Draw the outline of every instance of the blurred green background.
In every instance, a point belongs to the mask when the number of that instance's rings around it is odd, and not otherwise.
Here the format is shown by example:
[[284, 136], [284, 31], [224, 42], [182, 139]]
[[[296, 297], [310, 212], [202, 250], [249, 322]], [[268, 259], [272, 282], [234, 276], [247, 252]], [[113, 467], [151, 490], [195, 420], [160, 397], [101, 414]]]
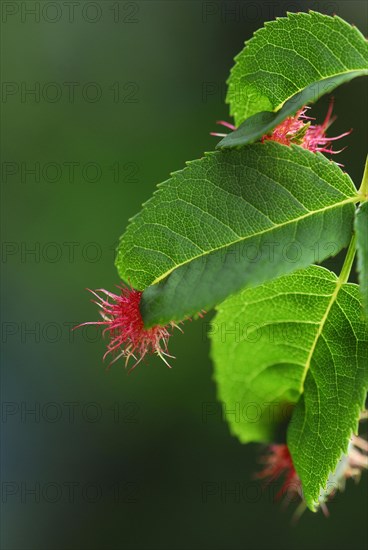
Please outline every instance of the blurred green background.
[[[367, 3], [363, 1], [329, 2], [277, 2], [155, 1], [122, 2], [106, 0], [94, 2], [2, 2], [2, 118], [3, 122], [2, 171], [3, 214], [2, 387], [2, 546], [3, 550], [150, 549], [367, 549], [367, 496], [366, 476], [358, 486], [349, 481], [345, 495], [340, 494], [329, 504], [331, 518], [306, 513], [295, 527], [290, 525], [291, 509], [285, 512], [273, 499], [271, 490], [261, 494], [252, 477], [258, 466], [259, 446], [244, 446], [231, 437], [217, 401], [206, 332], [210, 317], [184, 325], [184, 334], [176, 333], [171, 342], [171, 351], [177, 358], [171, 371], [154, 357], [129, 376], [120, 364], [107, 371], [101, 360], [105, 345], [95, 328], [70, 333], [70, 327], [79, 322], [98, 319], [85, 287], [113, 289], [118, 280], [113, 261], [116, 242], [129, 220], [169, 173], [214, 147], [217, 140], [209, 135], [218, 119], [230, 120], [224, 101], [225, 83], [234, 56], [262, 22], [291, 11], [314, 9], [330, 14], [335, 12], [367, 33]], [[353, 127], [355, 132], [343, 142], [349, 147], [338, 158], [359, 186], [366, 151], [367, 89], [361, 78], [336, 90], [334, 135]], [[323, 98], [312, 111], [321, 121], [329, 98]], [[338, 270], [340, 257], [328, 262]]]

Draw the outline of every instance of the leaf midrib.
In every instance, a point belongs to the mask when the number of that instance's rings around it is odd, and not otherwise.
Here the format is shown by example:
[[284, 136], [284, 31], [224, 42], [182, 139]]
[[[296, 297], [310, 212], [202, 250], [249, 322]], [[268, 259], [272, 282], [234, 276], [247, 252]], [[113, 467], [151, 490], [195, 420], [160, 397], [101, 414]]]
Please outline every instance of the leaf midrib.
[[236, 244], [268, 233], [291, 224], [297, 223], [302, 220], [320, 213], [322, 213], [344, 205], [359, 202], [360, 196], [357, 194], [342, 201], [317, 210], [310, 211], [303, 215], [293, 219], [273, 226], [248, 236], [240, 238], [231, 242], [229, 242], [224, 245], [212, 249], [192, 257], [176, 265], [161, 275], [152, 282], [151, 285], [157, 284], [177, 269], [182, 266], [192, 262], [197, 259], [211, 254], [229, 247]]
[[301, 381], [300, 388], [300, 393], [302, 394], [304, 390], [304, 386], [305, 380], [310, 368], [311, 361], [315, 351], [318, 341], [322, 334], [331, 309], [336, 300], [342, 286], [346, 281], [340, 277], [336, 279], [336, 284], [335, 288], [327, 305], [326, 310], [323, 316], [318, 324], [318, 329], [313, 342], [308, 356], [305, 365]]

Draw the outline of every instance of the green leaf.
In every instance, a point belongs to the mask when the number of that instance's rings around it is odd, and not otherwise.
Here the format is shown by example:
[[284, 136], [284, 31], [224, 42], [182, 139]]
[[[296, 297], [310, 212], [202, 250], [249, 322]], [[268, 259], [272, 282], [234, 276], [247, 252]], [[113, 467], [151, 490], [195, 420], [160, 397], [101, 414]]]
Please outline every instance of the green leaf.
[[304, 496], [309, 507], [313, 509], [321, 490], [326, 485], [329, 474], [334, 470], [342, 454], [346, 451], [352, 432], [356, 432], [359, 414], [363, 407], [368, 384], [368, 330], [364, 319], [357, 285], [342, 282], [331, 272], [322, 267], [312, 266], [253, 289], [248, 289], [228, 299], [220, 305], [211, 330], [212, 352], [219, 397], [227, 411], [231, 430], [243, 442], [255, 441], [268, 442], [275, 441], [279, 424], [286, 419], [296, 403], [288, 429], [287, 440], [294, 464], [303, 486]]
[[359, 276], [361, 294], [366, 313], [368, 316], [368, 202], [363, 202], [356, 212], [355, 225], [355, 229], [357, 237], [358, 264], [357, 264]]
[[[331, 92], [335, 87], [358, 76], [368, 74], [368, 43], [360, 31], [337, 16], [332, 17], [311, 11], [307, 13], [289, 13], [286, 18], [281, 18], [265, 23], [264, 27], [255, 33], [235, 59], [236, 63], [231, 71], [228, 81], [227, 101], [230, 105], [230, 112], [238, 126], [254, 115], [259, 115], [243, 127], [237, 138], [243, 137], [241, 143], [257, 139], [268, 132], [285, 118], [295, 113], [300, 107], [317, 99], [325, 93]], [[230, 138], [226, 138], [222, 143], [230, 145]], [[283, 109], [276, 118], [274, 113]]]
[[163, 183], [137, 216], [131, 222], [119, 245], [116, 263], [120, 276], [134, 287], [143, 291], [141, 310], [146, 327], [184, 318], [212, 307], [246, 286], [253, 286], [324, 259], [336, 253], [349, 242], [352, 230], [354, 211], [353, 203], [358, 200], [358, 195], [348, 175], [322, 155], [310, 152], [298, 146], [288, 147], [269, 141], [248, 146], [239, 150], [226, 150], [208, 154], [202, 159], [188, 163], [187, 167]]
[[317, 505], [321, 490], [325, 487], [330, 473], [335, 469], [342, 454], [346, 453], [351, 435], [358, 432], [359, 413], [364, 409], [366, 394], [368, 387], [368, 333], [366, 321], [363, 316], [360, 293], [357, 285], [345, 284], [341, 286], [336, 281], [336, 290], [331, 299], [331, 305], [320, 325], [314, 346], [310, 353], [304, 385], [304, 392], [295, 409], [288, 430], [288, 444], [296, 470], [303, 484], [304, 497], [308, 506], [312, 509]]

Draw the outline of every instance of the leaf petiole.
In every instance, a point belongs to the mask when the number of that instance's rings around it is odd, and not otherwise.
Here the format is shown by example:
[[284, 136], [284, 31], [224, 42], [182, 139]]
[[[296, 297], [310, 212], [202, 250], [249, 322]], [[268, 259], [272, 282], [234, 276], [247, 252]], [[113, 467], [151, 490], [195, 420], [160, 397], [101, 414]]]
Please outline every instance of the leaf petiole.
[[[340, 285], [348, 281], [351, 270], [354, 260], [356, 252], [356, 240], [357, 242], [356, 234], [354, 233], [350, 242], [349, 246], [339, 278]], [[364, 200], [368, 200], [368, 155], [367, 155], [364, 172], [361, 185], [358, 194]]]
[[348, 250], [338, 279], [339, 283], [339, 287], [348, 281], [351, 270], [354, 260], [356, 252], [356, 234], [354, 233], [350, 242]]
[[361, 196], [363, 201], [368, 200], [368, 155], [367, 155], [364, 172], [361, 185], [359, 190], [358, 192], [360, 196]]

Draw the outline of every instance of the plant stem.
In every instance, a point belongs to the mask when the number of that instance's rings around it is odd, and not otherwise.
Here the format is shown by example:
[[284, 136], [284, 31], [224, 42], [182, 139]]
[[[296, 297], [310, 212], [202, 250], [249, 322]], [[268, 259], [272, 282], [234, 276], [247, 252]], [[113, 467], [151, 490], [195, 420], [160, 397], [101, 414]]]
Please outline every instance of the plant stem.
[[356, 235], [354, 234], [350, 242], [349, 246], [339, 277], [339, 281], [340, 285], [348, 281], [351, 270], [355, 256], [356, 250]]
[[[339, 277], [339, 282], [340, 286], [348, 281], [354, 260], [356, 252], [356, 234], [354, 233], [351, 239], [349, 246]], [[363, 176], [360, 188], [358, 194], [362, 196], [364, 200], [368, 200], [368, 154], [367, 156]]]
[[368, 155], [367, 155], [364, 172], [360, 188], [358, 192], [359, 194], [363, 196], [363, 200], [368, 200]]
[[[354, 233], [351, 239], [347, 253], [338, 279], [340, 285], [347, 282], [351, 271], [355, 256], [356, 252], [356, 234]], [[368, 154], [367, 156], [363, 176], [360, 188], [358, 192], [359, 195], [362, 196], [363, 200], [368, 200]]]

